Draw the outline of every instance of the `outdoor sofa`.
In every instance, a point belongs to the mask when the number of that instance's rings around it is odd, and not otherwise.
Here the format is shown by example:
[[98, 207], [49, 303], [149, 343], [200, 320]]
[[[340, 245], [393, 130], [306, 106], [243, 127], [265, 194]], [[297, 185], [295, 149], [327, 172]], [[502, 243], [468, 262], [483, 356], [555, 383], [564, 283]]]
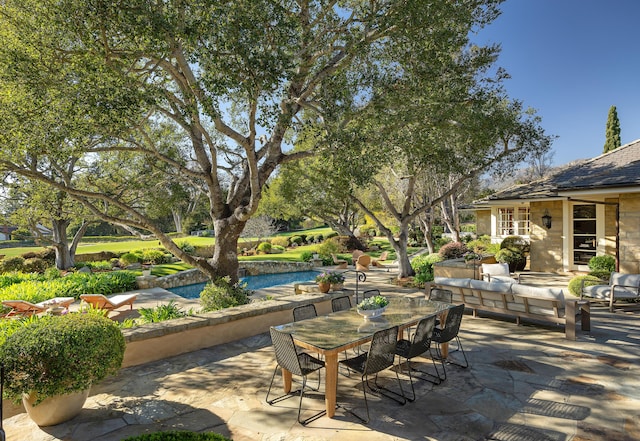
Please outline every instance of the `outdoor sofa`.
[[565, 299], [562, 289], [534, 287], [518, 283], [492, 282], [467, 278], [454, 278], [436, 277], [431, 286], [452, 291], [452, 302], [457, 303], [464, 303], [466, 308], [470, 309], [475, 317], [479, 311], [486, 311], [514, 317], [519, 325], [522, 318], [564, 325], [566, 339], [575, 340], [576, 326], [576, 316], [580, 314], [582, 331], [590, 331], [590, 313], [589, 302], [577, 299]]

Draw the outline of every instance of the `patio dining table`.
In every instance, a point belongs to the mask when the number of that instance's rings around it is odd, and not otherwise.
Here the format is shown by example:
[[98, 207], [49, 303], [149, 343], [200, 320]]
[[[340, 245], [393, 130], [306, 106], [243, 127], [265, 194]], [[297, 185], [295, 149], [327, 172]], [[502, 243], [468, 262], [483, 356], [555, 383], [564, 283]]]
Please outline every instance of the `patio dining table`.
[[[324, 355], [326, 372], [325, 379], [325, 397], [326, 415], [332, 418], [335, 414], [337, 395], [338, 365], [338, 354], [371, 341], [374, 333], [379, 330], [386, 329], [397, 325], [401, 331], [416, 324], [420, 319], [446, 312], [453, 305], [448, 303], [429, 300], [425, 298], [404, 297], [400, 295], [389, 297], [389, 304], [381, 317], [366, 320], [359, 314], [355, 308], [309, 319], [276, 326], [278, 330], [292, 334], [295, 344], [311, 351]], [[289, 393], [291, 389], [291, 373], [283, 369], [283, 376], [285, 393]]]

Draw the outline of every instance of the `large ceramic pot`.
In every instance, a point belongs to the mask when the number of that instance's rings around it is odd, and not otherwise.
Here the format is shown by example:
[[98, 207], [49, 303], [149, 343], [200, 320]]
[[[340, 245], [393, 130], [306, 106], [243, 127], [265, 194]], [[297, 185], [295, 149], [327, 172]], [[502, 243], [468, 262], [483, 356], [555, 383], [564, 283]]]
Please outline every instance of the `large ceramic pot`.
[[37, 399], [36, 393], [24, 394], [22, 400], [25, 408], [30, 418], [39, 426], [49, 426], [59, 424], [72, 419], [80, 413], [89, 394], [89, 388], [83, 391], [49, 397], [38, 404], [33, 406]]
[[329, 292], [330, 288], [331, 288], [331, 284], [327, 282], [318, 282], [318, 287], [321, 293], [325, 293]]

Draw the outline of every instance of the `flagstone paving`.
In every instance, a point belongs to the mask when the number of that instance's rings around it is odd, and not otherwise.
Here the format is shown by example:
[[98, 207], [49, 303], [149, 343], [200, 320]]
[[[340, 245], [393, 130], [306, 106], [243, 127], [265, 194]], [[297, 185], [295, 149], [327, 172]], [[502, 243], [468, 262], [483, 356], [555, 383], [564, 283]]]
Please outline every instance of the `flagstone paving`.
[[[419, 380], [416, 385], [417, 401], [400, 406], [387, 399], [369, 395], [372, 420], [367, 426], [339, 407], [333, 419], [322, 417], [303, 427], [296, 422], [297, 396], [269, 406], [264, 399], [275, 363], [269, 336], [264, 334], [144, 365], [122, 369], [119, 374], [95, 385], [82, 413], [72, 421], [55, 426], [38, 428], [23, 412], [3, 421], [7, 441], [54, 440], [95, 441], [120, 440], [133, 435], [162, 430], [214, 431], [238, 441], [251, 440], [434, 440], [443, 441], [490, 440], [507, 441], [546, 440], [602, 441], [607, 440], [640, 440], [640, 311], [609, 313], [606, 307], [593, 305], [591, 333], [577, 332], [577, 341], [566, 341], [562, 327], [528, 324], [517, 326], [512, 320], [484, 315], [478, 318], [464, 317], [460, 334], [470, 365], [467, 369], [447, 365], [448, 380], [438, 386]], [[364, 410], [361, 389], [357, 378], [339, 377], [338, 401], [341, 406]], [[303, 400], [304, 413], [310, 415], [324, 407], [322, 388]], [[384, 372], [383, 381], [396, 379], [392, 372]], [[408, 377], [401, 376], [405, 391], [409, 386]], [[453, 352], [450, 357], [459, 358], [460, 352]], [[423, 359], [425, 369], [430, 361]], [[535, 283], [527, 278], [524, 283]]]

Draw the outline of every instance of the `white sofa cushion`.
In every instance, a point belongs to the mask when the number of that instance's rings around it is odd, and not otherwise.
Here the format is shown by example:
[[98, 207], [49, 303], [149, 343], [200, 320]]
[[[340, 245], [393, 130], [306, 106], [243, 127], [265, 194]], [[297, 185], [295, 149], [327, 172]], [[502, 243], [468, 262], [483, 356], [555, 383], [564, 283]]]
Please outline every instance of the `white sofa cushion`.
[[511, 284], [511, 291], [514, 295], [515, 302], [524, 302], [517, 297], [549, 298], [558, 300], [561, 302], [561, 306], [564, 307], [565, 299], [562, 289], [552, 288], [543, 288], [519, 284]]
[[492, 282], [488, 282], [483, 280], [476, 280], [474, 279], [470, 281], [470, 287], [477, 290], [490, 291], [502, 293], [512, 293], [510, 284], [501, 282], [494, 282], [492, 277]]
[[469, 288], [471, 279], [467, 278], [457, 278], [439, 277], [435, 277], [434, 282], [439, 285], [445, 285], [452, 286], [456, 287]]

